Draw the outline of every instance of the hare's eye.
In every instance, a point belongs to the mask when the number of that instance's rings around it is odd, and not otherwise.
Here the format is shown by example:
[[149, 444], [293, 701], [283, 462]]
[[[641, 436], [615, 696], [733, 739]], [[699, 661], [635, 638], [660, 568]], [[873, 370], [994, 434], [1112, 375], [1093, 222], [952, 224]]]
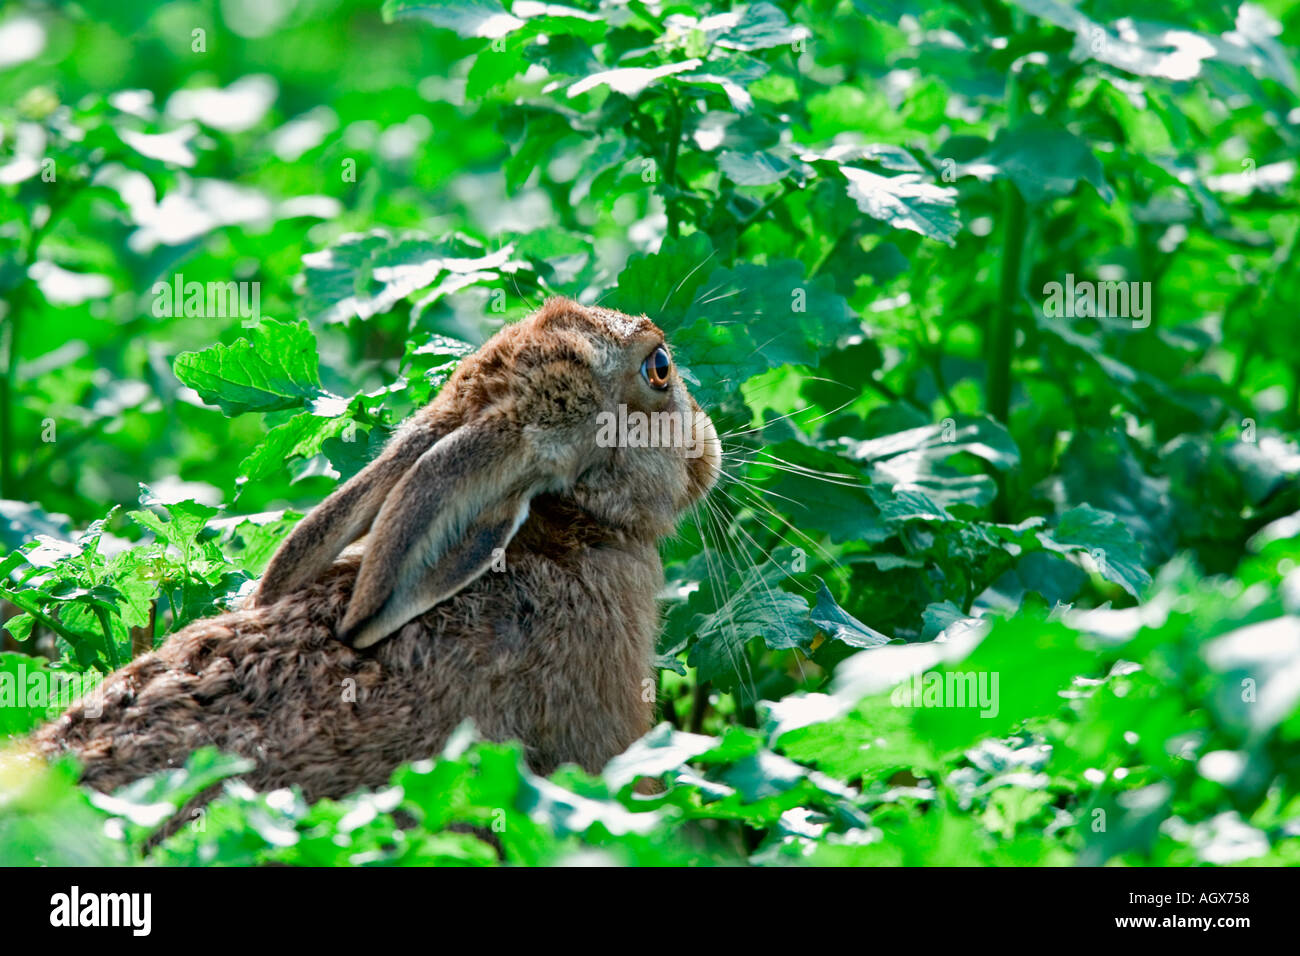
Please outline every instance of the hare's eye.
[[660, 346], [642, 362], [641, 372], [647, 383], [657, 390], [666, 390], [669, 385], [669, 374], [671, 367], [671, 360], [665, 348]]

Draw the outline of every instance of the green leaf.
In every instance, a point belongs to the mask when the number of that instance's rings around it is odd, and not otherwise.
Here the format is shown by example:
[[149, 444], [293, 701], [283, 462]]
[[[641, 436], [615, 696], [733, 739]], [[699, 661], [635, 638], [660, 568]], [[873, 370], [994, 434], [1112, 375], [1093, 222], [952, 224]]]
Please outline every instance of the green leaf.
[[675, 74], [673, 78], [674, 82], [686, 86], [707, 86], [719, 88], [727, 97], [732, 110], [740, 114], [752, 114], [754, 102], [748, 88], [769, 73], [769, 65], [755, 58], [743, 55], [736, 55], [727, 57], [713, 57], [704, 64], [692, 70]]
[[241, 480], [254, 480], [277, 472], [292, 460], [310, 458], [319, 453], [327, 440], [343, 434], [355, 434], [355, 430], [348, 432], [349, 425], [354, 425], [353, 420], [345, 414], [325, 416], [303, 411], [286, 422], [271, 429], [251, 453], [241, 461], [239, 468]]
[[782, 733], [777, 742], [778, 748], [793, 759], [812, 764], [840, 779], [851, 779], [865, 772], [934, 766], [936, 759], [928, 743], [913, 730], [908, 710], [892, 705], [886, 696], [865, 700], [848, 715], [832, 720], [817, 722]]
[[224, 533], [223, 541], [230, 542], [235, 551], [233, 558], [242, 568], [252, 576], [260, 575], [274, 552], [302, 515], [296, 512], [286, 511], [233, 517], [210, 522], [209, 526], [220, 530]]
[[632, 255], [606, 300], [611, 307], [633, 315], [646, 314], [669, 333], [680, 325], [698, 289], [716, 266], [716, 254], [706, 234], [698, 232], [678, 239], [665, 239], [657, 253]]
[[802, 149], [798, 151], [799, 158], [807, 162], [828, 161], [843, 165], [870, 162], [892, 171], [918, 174], [924, 172], [924, 168], [909, 151], [893, 144], [870, 144], [840, 143], [824, 149]]
[[1034, 117], [1012, 128], [1000, 130], [984, 160], [1013, 182], [1026, 201], [1033, 203], [1070, 194], [1081, 180], [1091, 183], [1105, 202], [1114, 201], [1114, 192], [1106, 181], [1101, 165], [1087, 144], [1080, 138], [1059, 125]]
[[483, 97], [487, 92], [503, 85], [513, 78], [526, 70], [529, 64], [522, 47], [516, 42], [512, 42], [506, 49], [499, 51], [491, 47], [477, 55], [467, 77], [465, 96], [477, 99]]
[[528, 36], [543, 34], [551, 37], [576, 34], [592, 42], [604, 34], [605, 24], [600, 16], [578, 8], [554, 3], [532, 4], [519, 4], [518, 9], [508, 12], [498, 0], [444, 0], [437, 2], [422, 0], [384, 0], [383, 13], [385, 20], [406, 19], [423, 19], [438, 27], [451, 30], [464, 38], [498, 39], [519, 31]]
[[859, 319], [841, 295], [835, 293], [833, 280], [824, 276], [806, 280], [802, 264], [789, 260], [777, 260], [765, 265], [740, 265], [732, 269], [716, 269], [710, 273], [688, 308], [682, 326], [671, 331], [672, 346], [683, 354], [684, 362], [702, 384], [694, 390], [702, 401], [710, 401], [761, 372], [785, 364], [816, 366], [823, 354], [831, 350], [840, 338], [859, 332]]
[[841, 166], [840, 171], [847, 181], [847, 193], [862, 212], [895, 228], [909, 230], [952, 246], [961, 226], [956, 210], [956, 189], [921, 182], [919, 175], [908, 173], [889, 177], [851, 166]]
[[817, 602], [811, 613], [811, 621], [829, 638], [851, 647], [859, 649], [883, 645], [890, 642], [890, 638], [860, 622], [837, 604], [824, 582], [819, 579], [819, 587]]
[[4, 621], [3, 628], [8, 631], [16, 641], [23, 642], [29, 639], [35, 620], [30, 614], [22, 613], [14, 616]]
[[784, 12], [771, 3], [761, 2], [750, 4], [744, 7], [733, 25], [724, 29], [714, 40], [715, 45], [724, 48], [747, 51], [783, 46], [793, 47], [798, 42], [811, 39], [812, 33], [807, 27], [799, 24], [791, 24]]
[[705, 735], [687, 733], [676, 730], [669, 724], [663, 723], [656, 727], [605, 766], [602, 775], [611, 791], [618, 792], [642, 777], [657, 777], [682, 767], [690, 760], [713, 749], [717, 744], [716, 739]]
[[166, 511], [168, 517], [165, 521], [151, 511], [141, 510], [128, 512], [127, 516], [138, 524], [154, 532], [161, 539], [185, 553], [204, 531], [208, 521], [218, 513], [218, 509], [194, 501], [166, 502], [159, 500], [147, 486], [141, 485], [141, 505], [157, 506]]
[[808, 648], [816, 634], [816, 628], [810, 619], [808, 602], [804, 598], [782, 590], [778, 584], [782, 572], [778, 566], [770, 565], [749, 574], [716, 611], [698, 616], [693, 623], [696, 639], [687, 662], [698, 669], [698, 679], [714, 681], [724, 688], [733, 687], [746, 678], [746, 646], [751, 640], [761, 637], [770, 649]]
[[1142, 549], [1125, 525], [1113, 514], [1098, 510], [1089, 505], [1081, 505], [1064, 513], [1044, 544], [1054, 550], [1083, 551], [1090, 555], [1098, 571], [1104, 578], [1120, 585], [1134, 597], [1140, 597], [1142, 592], [1151, 582], [1151, 577], [1142, 565]]
[[1075, 38], [1071, 58], [1079, 61], [1093, 59], [1131, 74], [1157, 77], [1182, 82], [1202, 76], [1207, 61], [1229, 64], [1275, 80], [1294, 93], [1298, 91], [1294, 66], [1281, 56], [1273, 38], [1282, 28], [1262, 10], [1255, 18], [1239, 18], [1231, 35], [1217, 36], [1192, 29], [1188, 26], [1137, 20], [1126, 16], [1121, 24], [1103, 25], [1062, 0], [1012, 0], [1022, 9], [1053, 24], [1074, 32]]
[[106, 815], [92, 806], [86, 792], [77, 786], [77, 770], [70, 759], [51, 766], [42, 761], [26, 760], [19, 764], [10, 763], [0, 767], [5, 799], [0, 805], [0, 866], [121, 866], [130, 862], [126, 847], [106, 834]]
[[208, 746], [194, 751], [186, 760], [185, 765], [145, 776], [116, 790], [112, 795], [97, 794], [91, 797], [96, 806], [124, 819], [147, 834], [161, 826], [191, 799], [224, 779], [246, 772], [254, 768], [254, 762], [242, 757], [222, 753], [214, 747]]
[[569, 86], [567, 95], [572, 98], [602, 86], [628, 97], [635, 97], [665, 78], [676, 74], [694, 70], [703, 62], [697, 58], [684, 61], [666, 64], [656, 67], [624, 67], [601, 71], [585, 77]]
[[772, 151], [760, 151], [749, 153], [742, 153], [724, 149], [718, 156], [718, 165], [728, 178], [738, 185], [745, 186], [761, 186], [774, 184], [785, 178], [794, 168], [790, 162]]
[[[400, 301], [442, 279], [457, 289], [474, 282], [497, 278], [501, 268], [514, 264], [511, 245], [490, 253], [480, 244], [456, 233], [436, 241], [417, 235], [395, 237], [383, 229], [361, 234], [348, 234], [329, 248], [303, 256], [304, 308], [309, 315], [325, 323], [340, 323], [354, 317], [365, 320], [391, 309]], [[437, 292], [425, 298], [431, 302]]]
[[498, 0], [456, 0], [433, 2], [420, 2], [416, 0], [384, 0], [383, 17], [389, 21], [406, 18], [417, 18], [426, 20], [438, 27], [449, 29], [466, 38], [477, 37], [492, 39], [502, 37], [525, 25], [523, 20], [510, 14]]
[[[830, 452], [794, 441], [769, 444], [754, 455], [747, 479], [759, 483], [783, 508], [791, 523], [802, 532], [823, 531], [835, 544], [854, 541], [879, 542], [886, 540], [890, 534], [870, 493], [866, 481], [839, 457]], [[770, 477], [764, 475], [765, 468], [771, 472]]]
[[851, 457], [869, 466], [872, 484], [906, 493], [907, 500], [890, 505], [902, 509], [897, 516], [924, 511], [942, 519], [948, 506], [959, 504], [983, 505], [991, 501], [995, 490], [992, 480], [985, 474], [970, 474], [946, 463], [951, 456], [971, 455], [1002, 471], [1015, 467], [1020, 461], [1019, 449], [1003, 425], [987, 418], [960, 415], [935, 424], [906, 429], [866, 441], [842, 439]]
[[902, 488], [890, 490], [882, 487], [872, 487], [869, 492], [873, 501], [886, 521], [893, 522], [921, 521], [936, 522], [951, 522], [955, 520], [945, 508], [923, 492], [915, 489]]
[[1241, 627], [1219, 636], [1204, 647], [1204, 656], [1211, 667], [1225, 676], [1211, 699], [1227, 724], [1258, 734], [1266, 733], [1300, 710], [1300, 616], [1283, 616]]
[[[1043, 620], [1033, 613], [1023, 613], [1013, 618], [994, 621], [990, 630], [964, 660], [947, 660], [941, 669], [928, 671], [904, 685], [908, 693], [897, 692], [896, 697], [910, 713], [917, 735], [930, 742], [938, 752], [955, 752], [981, 739], [1005, 736], [1027, 720], [1052, 717], [1065, 703], [1062, 692], [1068, 690], [1074, 677], [1095, 665], [1096, 656], [1082, 647], [1076, 633], [1060, 622]], [[941, 690], [932, 695], [932, 686]]]
[[51, 515], [34, 503], [0, 499], [0, 548], [7, 550], [16, 548], [40, 534], [58, 539], [69, 538], [69, 523], [66, 515]]
[[218, 406], [229, 416], [251, 411], [263, 412], [302, 407], [326, 395], [319, 382], [316, 341], [304, 319], [290, 324], [267, 319], [254, 328], [251, 339], [241, 339], [232, 345], [221, 344], [196, 352], [184, 352], [177, 356], [174, 367], [177, 378], [197, 391], [205, 402]]

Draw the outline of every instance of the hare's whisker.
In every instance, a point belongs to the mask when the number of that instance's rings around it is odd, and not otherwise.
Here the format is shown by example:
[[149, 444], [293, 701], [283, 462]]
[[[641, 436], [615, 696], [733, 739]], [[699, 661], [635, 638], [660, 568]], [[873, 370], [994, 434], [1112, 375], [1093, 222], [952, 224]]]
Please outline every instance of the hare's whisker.
[[708, 256], [686, 274], [676, 285], [664, 300], [659, 311], [663, 311], [671, 300], [686, 282], [716, 254], [716, 250], [712, 250]]
[[[816, 405], [809, 405], [789, 413], [766, 420], [762, 425], [730, 431], [719, 436], [721, 440], [762, 431], [776, 423], [791, 418], [802, 413], [815, 409]], [[819, 421], [837, 413], [858, 399], [856, 395], [852, 399], [803, 423], [808, 424]]]

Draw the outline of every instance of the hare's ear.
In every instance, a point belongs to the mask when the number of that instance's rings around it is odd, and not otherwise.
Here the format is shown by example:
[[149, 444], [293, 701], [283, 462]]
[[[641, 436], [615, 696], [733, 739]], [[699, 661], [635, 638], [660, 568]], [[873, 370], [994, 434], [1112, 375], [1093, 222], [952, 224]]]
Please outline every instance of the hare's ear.
[[252, 602], [253, 606], [266, 606], [311, 583], [325, 571], [344, 548], [367, 532], [393, 487], [424, 453], [450, 430], [419, 422], [395, 437], [381, 455], [332, 494], [301, 521], [275, 552], [264, 573]]
[[393, 486], [374, 521], [353, 594], [338, 636], [358, 649], [369, 646], [390, 635], [434, 605], [449, 598], [488, 569], [499, 549], [504, 549], [527, 516], [530, 497], [556, 482], [528, 456], [521, 434], [490, 423], [477, 423], [459, 428], [437, 442]]

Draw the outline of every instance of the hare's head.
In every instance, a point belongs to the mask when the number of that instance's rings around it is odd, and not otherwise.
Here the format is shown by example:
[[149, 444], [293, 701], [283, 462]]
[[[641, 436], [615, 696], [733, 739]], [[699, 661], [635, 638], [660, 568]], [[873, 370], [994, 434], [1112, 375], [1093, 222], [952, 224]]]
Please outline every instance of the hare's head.
[[710, 490], [720, 471], [720, 446], [713, 425], [686, 390], [661, 331], [648, 319], [554, 298], [529, 318], [502, 330], [462, 363], [435, 400], [405, 423], [383, 454], [313, 511], [280, 546], [263, 579], [255, 603], [268, 604], [314, 581], [345, 546], [368, 532], [365, 555], [339, 635], [359, 648], [376, 642], [481, 575], [526, 520], [533, 497], [547, 494], [568, 501], [590, 520], [629, 538], [652, 541], [670, 532], [681, 512]]

